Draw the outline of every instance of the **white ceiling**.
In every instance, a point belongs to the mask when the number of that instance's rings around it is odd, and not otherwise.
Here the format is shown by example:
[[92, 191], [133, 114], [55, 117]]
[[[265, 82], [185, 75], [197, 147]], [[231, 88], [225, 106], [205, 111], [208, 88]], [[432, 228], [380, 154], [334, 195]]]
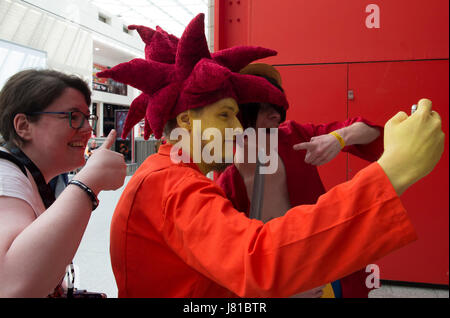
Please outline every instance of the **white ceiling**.
[[94, 62], [100, 62], [97, 57], [101, 57], [104, 61], [106, 63], [110, 66], [130, 60], [138, 57], [140, 58], [144, 58], [144, 54], [138, 55], [134, 52], [129, 52], [125, 51], [123, 47], [116, 46], [107, 43], [103, 41], [100, 41], [95, 38], [93, 40], [93, 50]]
[[[158, 25], [168, 32], [176, 36], [180, 37], [187, 25], [193, 17], [200, 13], [205, 13], [206, 19], [208, 19], [208, 0], [89, 0], [92, 4], [98, 7], [102, 11], [120, 17], [125, 23], [130, 24], [144, 25], [149, 27], [154, 28]], [[208, 21], [205, 20], [205, 25], [208, 26]]]

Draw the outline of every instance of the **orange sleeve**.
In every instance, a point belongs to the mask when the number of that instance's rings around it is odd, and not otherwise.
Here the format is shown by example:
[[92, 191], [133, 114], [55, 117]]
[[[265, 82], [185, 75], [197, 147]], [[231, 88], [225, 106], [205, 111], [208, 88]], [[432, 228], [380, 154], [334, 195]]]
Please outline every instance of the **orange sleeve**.
[[264, 224], [260, 221], [248, 219], [244, 214], [236, 211], [217, 186], [207, 180], [192, 176], [174, 186], [164, 205], [164, 217], [160, 228], [167, 243], [185, 262], [204, 275], [242, 297], [284, 297], [328, 283], [355, 271], [416, 239], [415, 231], [400, 201], [388, 179], [378, 164], [374, 163], [361, 171], [350, 181], [337, 186], [321, 196], [316, 204], [294, 207], [283, 216]]

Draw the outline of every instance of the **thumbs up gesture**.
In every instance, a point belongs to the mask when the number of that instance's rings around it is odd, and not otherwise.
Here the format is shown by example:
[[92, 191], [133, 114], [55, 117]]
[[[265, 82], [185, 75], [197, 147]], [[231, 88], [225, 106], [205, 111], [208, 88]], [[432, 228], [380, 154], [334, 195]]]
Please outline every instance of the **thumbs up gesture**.
[[97, 194], [103, 190], [114, 190], [119, 188], [123, 185], [126, 174], [126, 166], [123, 155], [110, 149], [114, 142], [117, 134], [115, 130], [111, 130], [105, 141], [98, 149], [94, 150], [91, 156], [82, 170], [78, 173], [76, 178], [88, 186]]

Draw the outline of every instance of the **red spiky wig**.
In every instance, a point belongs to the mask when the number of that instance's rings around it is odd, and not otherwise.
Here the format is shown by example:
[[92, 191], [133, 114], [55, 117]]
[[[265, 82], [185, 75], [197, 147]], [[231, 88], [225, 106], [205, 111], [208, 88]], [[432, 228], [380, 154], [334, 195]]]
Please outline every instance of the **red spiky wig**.
[[120, 64], [108, 70], [97, 73], [97, 77], [107, 77], [134, 87], [142, 91], [141, 95], [136, 98], [131, 105], [123, 129], [122, 138], [126, 137], [133, 126], [145, 117], [145, 140], [153, 133], [157, 139], [161, 138], [166, 122], [186, 110], [206, 106], [224, 98], [232, 97], [240, 104], [255, 102], [267, 102], [288, 109], [288, 103], [284, 94], [263, 78], [251, 75], [245, 75], [237, 73], [242, 68], [255, 60], [276, 55], [276, 51], [260, 47], [240, 46], [223, 50], [210, 54], [204, 32], [204, 14], [199, 14], [190, 23], [179, 40], [158, 27], [154, 30], [146, 27], [131, 25], [130, 29], [136, 29], [146, 44], [145, 53], [145, 59], [134, 59], [128, 62]]

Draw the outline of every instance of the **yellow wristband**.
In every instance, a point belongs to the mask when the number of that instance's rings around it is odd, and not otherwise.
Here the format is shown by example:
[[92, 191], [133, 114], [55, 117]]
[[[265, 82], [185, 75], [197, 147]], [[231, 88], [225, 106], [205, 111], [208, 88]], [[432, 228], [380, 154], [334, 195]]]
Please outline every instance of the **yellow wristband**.
[[341, 149], [345, 147], [345, 142], [343, 138], [335, 131], [331, 132], [328, 134], [332, 135], [337, 139], [341, 146]]

